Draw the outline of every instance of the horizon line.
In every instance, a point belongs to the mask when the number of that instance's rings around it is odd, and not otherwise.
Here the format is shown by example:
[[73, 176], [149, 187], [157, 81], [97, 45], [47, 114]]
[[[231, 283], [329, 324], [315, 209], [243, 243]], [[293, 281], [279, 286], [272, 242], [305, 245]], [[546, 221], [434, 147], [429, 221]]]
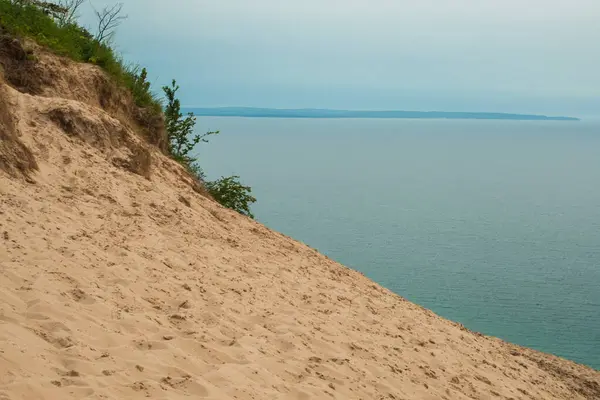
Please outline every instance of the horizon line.
[[[206, 116], [228, 116], [251, 117], [288, 117], [319, 118], [408, 118], [412, 116], [417, 118], [429, 116], [433, 118], [437, 117], [448, 117], [474, 119], [478, 117], [485, 119], [492, 119], [496, 117], [503, 119], [569, 120], [574, 121], [581, 121], [581, 118], [562, 115], [552, 115], [485, 111], [426, 111], [404, 110], [361, 110], [316, 108], [280, 108], [237, 106], [204, 107], [192, 106], [186, 106], [182, 109], [199, 111]], [[245, 110], [248, 114], [242, 114]]]

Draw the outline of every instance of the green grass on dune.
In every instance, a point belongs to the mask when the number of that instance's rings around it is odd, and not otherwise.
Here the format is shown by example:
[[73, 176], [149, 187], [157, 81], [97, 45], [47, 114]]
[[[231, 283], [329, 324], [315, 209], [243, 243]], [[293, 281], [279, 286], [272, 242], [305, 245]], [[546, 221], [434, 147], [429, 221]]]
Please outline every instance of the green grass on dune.
[[14, 4], [9, 0], [0, 0], [0, 27], [8, 33], [20, 37], [25, 37], [33, 39], [40, 45], [50, 50], [58, 55], [67, 57], [75, 61], [95, 64], [102, 68], [120, 84], [130, 90], [137, 106], [151, 109], [157, 113], [161, 112], [162, 106], [157, 97], [151, 92], [149, 84], [140, 76], [140, 67], [126, 65], [108, 44], [98, 42], [89, 31], [75, 23], [60, 25], [50, 16], [41, 9], [33, 5], [23, 4]]

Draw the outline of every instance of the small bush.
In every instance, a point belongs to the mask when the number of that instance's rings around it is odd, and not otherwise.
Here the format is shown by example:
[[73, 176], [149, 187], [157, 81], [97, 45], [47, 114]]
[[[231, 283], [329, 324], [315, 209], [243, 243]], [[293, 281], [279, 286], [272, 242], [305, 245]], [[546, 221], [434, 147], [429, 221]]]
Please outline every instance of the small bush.
[[250, 187], [242, 185], [239, 181], [239, 176], [232, 176], [230, 177], [223, 177], [215, 181], [209, 181], [205, 183], [208, 191], [216, 201], [225, 206], [251, 218], [255, 218], [254, 217], [250, 210], [250, 205], [257, 201], [251, 194], [252, 190]]
[[125, 67], [123, 68], [124, 75], [123, 79], [125, 82], [127, 87], [129, 87], [136, 103], [139, 107], [150, 108], [157, 113], [162, 113], [162, 103], [155, 94], [151, 91], [150, 84], [147, 80], [147, 72], [146, 68], [140, 68], [138, 65]]
[[180, 110], [181, 106], [180, 101], [176, 96], [179, 87], [173, 79], [171, 86], [164, 86], [163, 89], [167, 100], [164, 111], [166, 127], [169, 143], [169, 149], [173, 158], [188, 167], [192, 165], [196, 160], [189, 155], [196, 145], [201, 142], [208, 142], [207, 136], [219, 134], [219, 131], [209, 132], [202, 135], [197, 134], [192, 136], [193, 131], [196, 124], [196, 119], [193, 113], [190, 113], [184, 118]]
[[188, 164], [187, 168], [190, 173], [195, 177], [202, 183], [207, 182], [206, 176], [203, 170], [199, 164], [195, 162]]

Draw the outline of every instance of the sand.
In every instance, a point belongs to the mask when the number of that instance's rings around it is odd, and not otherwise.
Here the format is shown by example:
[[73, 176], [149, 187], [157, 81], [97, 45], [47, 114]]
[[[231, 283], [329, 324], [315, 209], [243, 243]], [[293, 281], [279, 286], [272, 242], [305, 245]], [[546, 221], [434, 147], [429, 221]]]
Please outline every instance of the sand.
[[[478, 334], [407, 301], [309, 247], [220, 206], [193, 190], [180, 167], [146, 144], [124, 120], [104, 112], [93, 95], [77, 96], [86, 90], [53, 89], [35, 96], [18, 92], [0, 81], [22, 142], [33, 154], [39, 170], [21, 175], [0, 170], [0, 399], [19, 399], [323, 399], [600, 399], [600, 372], [574, 363]], [[152, 156], [147, 165], [135, 167], [136, 149], [144, 149]], [[61, 63], [74, 74], [99, 73], [91, 68]]]

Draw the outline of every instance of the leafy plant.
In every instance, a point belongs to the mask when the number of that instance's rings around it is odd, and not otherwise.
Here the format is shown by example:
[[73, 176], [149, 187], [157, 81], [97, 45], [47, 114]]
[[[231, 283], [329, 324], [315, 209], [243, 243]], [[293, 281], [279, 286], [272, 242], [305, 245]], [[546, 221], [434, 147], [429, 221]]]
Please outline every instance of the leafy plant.
[[196, 118], [193, 113], [189, 113], [185, 118], [181, 112], [181, 106], [180, 101], [176, 96], [179, 87], [173, 79], [171, 86], [164, 86], [163, 90], [165, 94], [167, 102], [165, 106], [164, 112], [170, 152], [173, 158], [185, 165], [189, 165], [197, 160], [189, 155], [196, 145], [201, 142], [208, 142], [207, 136], [219, 134], [219, 131], [213, 131], [200, 135], [201, 134], [192, 135], [196, 122]]
[[215, 181], [210, 181], [205, 183], [207, 189], [214, 199], [224, 206], [254, 219], [254, 216], [250, 210], [250, 204], [256, 202], [256, 198], [251, 195], [252, 190], [249, 186], [244, 186], [239, 180], [239, 176], [232, 176], [228, 177], [223, 177]]
[[146, 68], [141, 68], [138, 66], [125, 67], [126, 80], [137, 105], [141, 107], [151, 107], [156, 109], [156, 112], [162, 112], [162, 107], [161, 102], [154, 94], [151, 89], [151, 85], [149, 81], [147, 81], [147, 72]]
[[187, 168], [190, 173], [200, 181], [200, 182], [205, 183], [207, 182], [206, 176], [203, 170], [199, 164], [195, 162], [189, 164]]

